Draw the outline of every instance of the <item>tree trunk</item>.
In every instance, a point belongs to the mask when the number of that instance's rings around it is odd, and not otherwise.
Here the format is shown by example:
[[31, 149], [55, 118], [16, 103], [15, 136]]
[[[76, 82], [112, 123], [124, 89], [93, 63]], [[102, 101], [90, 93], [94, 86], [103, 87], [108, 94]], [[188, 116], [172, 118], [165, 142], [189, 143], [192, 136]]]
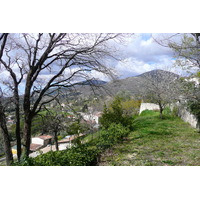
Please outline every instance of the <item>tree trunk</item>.
[[24, 150], [24, 155], [25, 157], [29, 157], [30, 148], [31, 138], [31, 128], [33, 115], [31, 115], [30, 104], [30, 93], [32, 84], [31, 83], [31, 79], [32, 69], [27, 76], [25, 91], [24, 98], [23, 106], [24, 112], [24, 123], [23, 140], [23, 144], [25, 149]]
[[29, 157], [30, 150], [31, 138], [31, 129], [32, 119], [30, 117], [26, 117], [28, 118], [25, 118], [24, 125], [24, 139], [23, 143], [25, 144], [23, 144], [25, 148], [24, 151], [24, 155], [25, 157]]
[[163, 119], [163, 108], [161, 104], [159, 104], [160, 112], [160, 118]]
[[58, 142], [57, 132], [55, 132], [54, 135], [55, 144], [56, 148], [56, 151], [59, 151]]
[[11, 147], [8, 131], [6, 123], [6, 118], [5, 114], [3, 110], [3, 107], [1, 101], [0, 102], [0, 123], [2, 131], [4, 143], [4, 149], [6, 157], [6, 163], [7, 165], [11, 165], [11, 164], [13, 161], [13, 157]]
[[21, 155], [21, 142], [20, 127], [20, 114], [19, 101], [18, 86], [16, 83], [15, 88], [14, 94], [15, 98], [15, 111], [16, 123], [16, 127], [15, 132], [17, 143], [17, 153], [18, 161], [20, 161]]
[[20, 127], [20, 117], [19, 108], [16, 108], [16, 130], [15, 131], [17, 143], [17, 153], [18, 161], [20, 161], [21, 155], [21, 142]]

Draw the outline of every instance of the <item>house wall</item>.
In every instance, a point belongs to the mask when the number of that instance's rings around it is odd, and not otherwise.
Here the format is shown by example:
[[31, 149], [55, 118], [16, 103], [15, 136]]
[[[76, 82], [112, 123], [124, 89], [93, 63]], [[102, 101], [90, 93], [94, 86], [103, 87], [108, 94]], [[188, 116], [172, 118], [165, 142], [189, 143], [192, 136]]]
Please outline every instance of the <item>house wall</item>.
[[63, 144], [59, 144], [59, 150], [64, 150], [70, 147], [70, 144], [69, 143], [65, 143]]
[[44, 146], [48, 146], [46, 145], [51, 144], [51, 139], [46, 139], [48, 140], [44, 140]]
[[99, 117], [95, 115], [89, 114], [84, 114], [83, 116], [84, 120], [90, 121], [94, 120], [98, 125], [99, 122]]
[[37, 144], [44, 145], [44, 140], [39, 138], [32, 138], [31, 141], [31, 143]]

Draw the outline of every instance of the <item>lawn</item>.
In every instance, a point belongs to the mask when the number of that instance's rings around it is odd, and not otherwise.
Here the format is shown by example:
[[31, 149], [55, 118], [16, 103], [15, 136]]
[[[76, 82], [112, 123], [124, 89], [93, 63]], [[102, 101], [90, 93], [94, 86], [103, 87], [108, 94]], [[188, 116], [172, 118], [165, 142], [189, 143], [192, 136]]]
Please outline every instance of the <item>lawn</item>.
[[192, 128], [189, 124], [184, 122], [178, 117], [173, 117], [169, 115], [165, 115], [164, 119], [159, 119], [159, 112], [149, 111], [144, 111], [139, 117], [134, 120], [135, 130], [131, 132], [126, 140], [110, 149], [104, 152], [101, 156], [101, 160], [99, 165], [110, 166], [177, 166], [200, 166], [200, 134], [196, 129]]

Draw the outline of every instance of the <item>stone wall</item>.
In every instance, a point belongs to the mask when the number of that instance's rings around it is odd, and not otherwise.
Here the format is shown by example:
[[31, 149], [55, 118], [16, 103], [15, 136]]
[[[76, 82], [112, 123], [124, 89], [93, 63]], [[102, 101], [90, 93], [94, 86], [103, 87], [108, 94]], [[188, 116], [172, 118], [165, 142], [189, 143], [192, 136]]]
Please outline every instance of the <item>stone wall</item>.
[[157, 104], [149, 103], [141, 103], [140, 109], [139, 112], [140, 115], [142, 111], [147, 110], [159, 110], [159, 106]]
[[193, 128], [197, 128], [199, 127], [197, 118], [183, 107], [184, 106], [178, 105], [177, 104], [178, 108], [178, 116], [184, 121], [189, 123]]

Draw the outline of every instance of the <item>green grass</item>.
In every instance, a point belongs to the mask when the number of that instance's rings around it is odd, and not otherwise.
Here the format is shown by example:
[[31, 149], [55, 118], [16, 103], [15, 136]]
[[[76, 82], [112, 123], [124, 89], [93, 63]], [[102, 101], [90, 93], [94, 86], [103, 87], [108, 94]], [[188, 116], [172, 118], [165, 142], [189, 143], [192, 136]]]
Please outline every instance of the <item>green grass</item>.
[[183, 122], [179, 117], [173, 117], [169, 115], [165, 115], [163, 121], [159, 117], [159, 113], [151, 111], [145, 111], [134, 121], [135, 131], [131, 132], [127, 140], [120, 144], [116, 145], [111, 149], [105, 152], [101, 157], [101, 161], [98, 165], [137, 166], [200, 166], [200, 134], [187, 123]]

